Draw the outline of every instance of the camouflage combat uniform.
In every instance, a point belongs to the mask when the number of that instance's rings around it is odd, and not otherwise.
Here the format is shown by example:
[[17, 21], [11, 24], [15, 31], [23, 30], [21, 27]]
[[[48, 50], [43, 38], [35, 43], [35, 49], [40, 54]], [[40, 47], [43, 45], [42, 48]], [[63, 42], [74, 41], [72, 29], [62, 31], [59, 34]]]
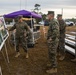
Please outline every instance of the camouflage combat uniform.
[[[49, 21], [49, 27], [47, 37], [48, 49], [50, 61], [52, 65], [52, 67], [57, 67], [57, 59], [56, 61], [57, 50], [59, 38], [59, 28], [58, 21], [55, 19], [53, 19]], [[51, 41], [49, 40], [51, 37], [52, 40]]]
[[16, 37], [15, 36], [16, 44], [16, 51], [19, 52], [19, 45], [20, 43], [23, 48], [26, 53], [28, 49], [27, 46], [26, 33], [26, 31], [30, 31], [29, 27], [28, 27], [27, 23], [23, 22], [17, 22], [13, 27], [8, 30], [11, 31], [15, 29], [16, 29], [16, 35], [15, 33]]
[[58, 48], [58, 52], [62, 54], [60, 55], [64, 55], [65, 53], [65, 33], [66, 25], [64, 21], [65, 20], [58, 20], [59, 24], [60, 33], [59, 42]]

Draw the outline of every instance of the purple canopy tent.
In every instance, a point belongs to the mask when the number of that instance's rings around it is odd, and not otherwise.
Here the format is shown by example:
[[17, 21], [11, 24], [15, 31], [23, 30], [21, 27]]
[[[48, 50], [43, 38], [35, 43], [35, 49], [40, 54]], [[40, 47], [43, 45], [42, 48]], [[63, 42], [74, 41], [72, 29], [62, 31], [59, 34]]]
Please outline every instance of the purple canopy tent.
[[29, 17], [38, 18], [42, 18], [42, 16], [33, 12], [32, 12], [25, 10], [22, 10], [14, 12], [4, 15], [4, 18], [14, 18], [19, 15], [23, 15], [25, 17]]
[[[23, 15], [23, 17], [38, 18], [42, 18], [42, 16], [37, 14], [36, 13], [25, 10], [22, 10], [14, 12], [4, 15], [3, 14], [4, 18], [14, 18], [18, 16], [19, 15]], [[38, 33], [38, 36], [40, 32], [38, 31], [37, 33], [37, 30], [34, 34], [33, 28], [32, 19], [31, 20], [31, 28], [30, 28], [32, 32], [32, 33], [31, 37], [32, 35], [31, 40], [32, 38], [31, 42], [30, 39], [28, 44], [31, 44], [33, 47], [35, 43], [35, 37]], [[39, 35], [39, 37], [40, 37], [40, 36]]]

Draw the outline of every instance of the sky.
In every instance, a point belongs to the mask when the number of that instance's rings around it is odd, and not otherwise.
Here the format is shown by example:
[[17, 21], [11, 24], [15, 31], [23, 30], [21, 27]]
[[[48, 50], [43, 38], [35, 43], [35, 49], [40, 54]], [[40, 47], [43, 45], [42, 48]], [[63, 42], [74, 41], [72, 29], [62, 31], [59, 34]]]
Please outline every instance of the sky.
[[47, 14], [48, 11], [55, 11], [55, 18], [57, 14], [61, 14], [62, 12], [62, 7], [63, 9], [63, 18], [76, 18], [76, 0], [0, 0], [0, 15], [6, 14], [16, 11], [25, 9], [31, 11], [32, 11], [33, 8], [34, 10], [34, 5], [36, 4], [40, 4], [41, 6], [40, 7], [40, 11], [45, 14]]

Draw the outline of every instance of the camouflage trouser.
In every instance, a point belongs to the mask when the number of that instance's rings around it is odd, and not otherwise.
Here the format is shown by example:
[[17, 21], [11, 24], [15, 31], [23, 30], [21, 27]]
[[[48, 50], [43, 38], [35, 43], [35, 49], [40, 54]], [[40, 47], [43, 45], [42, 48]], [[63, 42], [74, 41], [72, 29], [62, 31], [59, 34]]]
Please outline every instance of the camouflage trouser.
[[52, 65], [52, 67], [57, 67], [57, 57], [56, 59], [57, 53], [58, 41], [58, 39], [54, 39], [56, 40], [53, 40], [49, 42], [48, 43], [48, 52], [50, 60], [50, 62]]
[[28, 48], [27, 47], [27, 41], [25, 37], [21, 36], [17, 38], [16, 39], [16, 51], [19, 52], [19, 43], [21, 45], [25, 52], [27, 52]]
[[65, 38], [60, 38], [59, 40], [58, 49], [57, 49], [60, 54], [61, 52], [61, 55], [65, 55]]

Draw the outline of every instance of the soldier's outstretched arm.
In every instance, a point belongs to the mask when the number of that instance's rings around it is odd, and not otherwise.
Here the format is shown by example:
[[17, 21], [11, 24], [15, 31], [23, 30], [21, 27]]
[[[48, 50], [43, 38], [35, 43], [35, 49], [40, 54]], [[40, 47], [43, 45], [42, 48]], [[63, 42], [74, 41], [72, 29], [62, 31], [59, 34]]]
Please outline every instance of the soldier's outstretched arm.
[[9, 30], [10, 31], [14, 31], [12, 30], [16, 29], [16, 25], [14, 23], [14, 27], [13, 25]]

